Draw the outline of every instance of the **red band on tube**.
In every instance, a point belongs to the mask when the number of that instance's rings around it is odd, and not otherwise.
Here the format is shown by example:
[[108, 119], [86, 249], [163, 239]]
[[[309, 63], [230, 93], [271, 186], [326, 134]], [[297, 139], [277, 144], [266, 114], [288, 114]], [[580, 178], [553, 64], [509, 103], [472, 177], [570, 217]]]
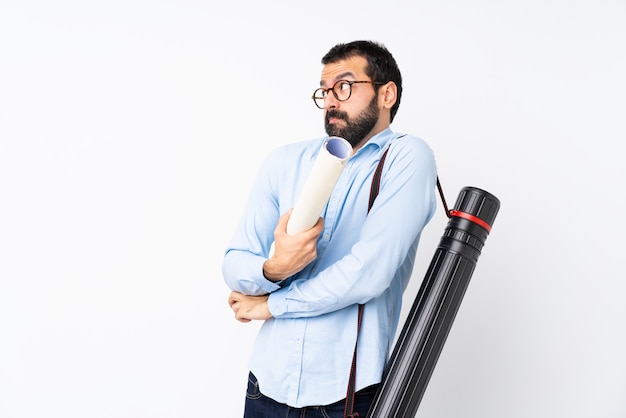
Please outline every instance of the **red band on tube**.
[[451, 216], [454, 216], [466, 219], [477, 224], [481, 226], [489, 232], [490, 232], [491, 227], [488, 223], [477, 217], [473, 215], [453, 209], [449, 212]]

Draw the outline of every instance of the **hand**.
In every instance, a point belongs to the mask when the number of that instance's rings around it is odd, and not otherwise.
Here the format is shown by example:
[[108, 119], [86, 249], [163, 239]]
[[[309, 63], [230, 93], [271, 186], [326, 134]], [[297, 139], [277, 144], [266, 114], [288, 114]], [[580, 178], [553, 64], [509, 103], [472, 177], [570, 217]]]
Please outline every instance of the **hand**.
[[324, 224], [323, 218], [319, 218], [318, 222], [310, 229], [294, 235], [289, 235], [286, 230], [287, 225], [293, 209], [291, 209], [280, 217], [274, 232], [274, 252], [270, 259], [265, 262], [263, 268], [263, 272], [266, 278], [273, 281], [279, 281], [287, 278], [300, 271], [310, 263], [317, 258], [316, 246], [319, 235], [323, 232]]
[[271, 318], [272, 316], [269, 310], [267, 300], [268, 302], [269, 295], [253, 296], [245, 295], [238, 292], [232, 291], [228, 299], [229, 305], [235, 314], [235, 318], [242, 323], [246, 323], [252, 320], [265, 320]]

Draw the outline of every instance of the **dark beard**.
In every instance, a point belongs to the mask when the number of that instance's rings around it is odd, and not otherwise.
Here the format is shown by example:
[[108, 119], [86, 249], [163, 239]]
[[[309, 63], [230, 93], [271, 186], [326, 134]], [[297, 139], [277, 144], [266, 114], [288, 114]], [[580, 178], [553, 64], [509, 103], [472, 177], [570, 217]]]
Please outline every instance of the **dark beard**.
[[[351, 120], [346, 113], [338, 110], [332, 109], [327, 112], [325, 119], [325, 127], [326, 133], [330, 136], [336, 136], [346, 139], [355, 148], [372, 130], [378, 121], [379, 117], [379, 110], [377, 104], [377, 96], [375, 96], [365, 110], [355, 119]], [[346, 122], [346, 126], [342, 128], [336, 125], [332, 125], [328, 122], [331, 117], [342, 119]]]

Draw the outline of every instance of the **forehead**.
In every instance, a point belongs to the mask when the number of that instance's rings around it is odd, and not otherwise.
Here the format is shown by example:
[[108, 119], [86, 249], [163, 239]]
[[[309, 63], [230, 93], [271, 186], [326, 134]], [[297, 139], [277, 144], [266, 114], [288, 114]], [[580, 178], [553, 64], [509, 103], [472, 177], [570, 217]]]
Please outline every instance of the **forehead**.
[[325, 65], [322, 70], [320, 85], [322, 86], [331, 85], [340, 79], [357, 80], [365, 80], [369, 79], [366, 75], [365, 70], [367, 63], [366, 59], [359, 56], [349, 58]]

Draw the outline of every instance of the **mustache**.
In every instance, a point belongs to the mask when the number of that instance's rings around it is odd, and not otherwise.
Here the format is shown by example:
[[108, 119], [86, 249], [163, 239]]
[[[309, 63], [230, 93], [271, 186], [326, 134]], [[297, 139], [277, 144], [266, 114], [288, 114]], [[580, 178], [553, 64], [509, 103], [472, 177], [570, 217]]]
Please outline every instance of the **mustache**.
[[348, 120], [347, 113], [334, 109], [330, 109], [326, 114], [326, 121], [327, 123], [330, 118], [335, 118], [345, 120]]

